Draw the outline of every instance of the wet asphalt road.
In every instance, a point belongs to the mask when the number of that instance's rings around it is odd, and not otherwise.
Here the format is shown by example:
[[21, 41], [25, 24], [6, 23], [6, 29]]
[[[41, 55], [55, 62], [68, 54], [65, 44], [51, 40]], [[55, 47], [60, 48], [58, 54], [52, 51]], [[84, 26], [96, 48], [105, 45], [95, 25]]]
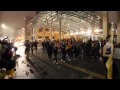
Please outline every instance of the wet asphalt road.
[[[103, 65], [98, 60], [87, 57], [81, 58], [83, 57], [79, 57], [76, 61], [72, 59], [71, 61], [67, 61], [66, 63], [61, 62], [57, 65], [53, 62], [47, 59], [47, 55], [43, 53], [39, 46], [38, 51], [38, 53], [30, 54], [30, 59], [27, 60], [25, 55], [24, 52], [25, 47], [24, 46], [20, 46], [18, 49], [17, 54], [20, 54], [20, 57], [17, 59], [18, 63], [16, 67], [15, 76], [14, 74], [14, 79], [104, 79], [105, 73], [105, 71]], [[60, 56], [59, 54], [58, 59], [60, 62]]]

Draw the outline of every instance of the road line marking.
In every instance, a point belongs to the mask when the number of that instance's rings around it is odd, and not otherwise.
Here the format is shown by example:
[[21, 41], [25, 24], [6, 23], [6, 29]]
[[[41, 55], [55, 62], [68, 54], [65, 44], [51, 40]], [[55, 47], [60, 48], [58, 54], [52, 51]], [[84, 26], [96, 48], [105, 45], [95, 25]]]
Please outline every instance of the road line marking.
[[93, 72], [80, 67], [75, 66], [67, 63], [63, 63], [59, 62], [61, 64], [68, 67], [78, 70], [78, 71], [82, 71], [83, 72], [91, 75], [97, 77], [101, 79], [105, 79], [105, 76], [100, 74], [96, 73]]
[[100, 74], [96, 73], [93, 72], [80, 67], [79, 67], [66, 63], [60, 61], [59, 64], [66, 66], [70, 68], [72, 68], [76, 70], [81, 71], [83, 72], [91, 75], [101, 79], [105, 79], [105, 76]]

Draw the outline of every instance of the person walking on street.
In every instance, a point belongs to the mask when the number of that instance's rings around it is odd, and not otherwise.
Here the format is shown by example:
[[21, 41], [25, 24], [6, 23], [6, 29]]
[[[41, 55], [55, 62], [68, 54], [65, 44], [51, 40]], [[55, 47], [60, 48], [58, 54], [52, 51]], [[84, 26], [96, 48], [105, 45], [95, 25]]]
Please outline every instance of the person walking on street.
[[30, 48], [32, 55], [33, 53], [34, 47], [33, 42], [32, 40], [30, 43]]
[[28, 39], [25, 45], [26, 49], [25, 47], [26, 58], [29, 59], [29, 55], [30, 47], [30, 43]]
[[62, 57], [61, 61], [66, 62], [65, 59], [66, 61], [65, 57], [66, 55], [65, 48], [65, 42], [63, 41], [60, 46], [61, 49]]
[[35, 40], [33, 44], [35, 48], [35, 52], [37, 53], [37, 48], [38, 42]]
[[53, 50], [52, 43], [50, 40], [48, 47], [48, 59], [51, 60], [53, 51], [52, 48]]
[[55, 40], [53, 48], [54, 58], [54, 63], [55, 61], [57, 65], [58, 63], [57, 57], [58, 51], [58, 44]]

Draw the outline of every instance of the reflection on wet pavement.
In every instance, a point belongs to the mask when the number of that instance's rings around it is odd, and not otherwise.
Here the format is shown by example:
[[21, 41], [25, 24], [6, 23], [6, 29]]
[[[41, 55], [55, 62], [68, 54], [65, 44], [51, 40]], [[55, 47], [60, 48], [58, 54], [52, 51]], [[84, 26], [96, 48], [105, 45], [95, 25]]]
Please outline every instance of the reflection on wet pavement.
[[16, 60], [19, 62], [17, 62], [15, 74], [14, 79], [93, 79], [94, 77], [92, 76], [79, 71], [78, 71], [65, 67], [64, 66], [59, 64], [57, 65], [50, 61], [48, 61], [46, 55], [45, 57], [45, 53], [44, 56], [42, 52], [41, 54], [40, 52], [36, 54], [37, 53], [32, 54], [34, 55], [30, 54], [30, 59], [26, 59], [26, 56], [24, 52], [25, 48], [24, 46], [20, 46], [18, 49], [17, 54], [21, 56]]

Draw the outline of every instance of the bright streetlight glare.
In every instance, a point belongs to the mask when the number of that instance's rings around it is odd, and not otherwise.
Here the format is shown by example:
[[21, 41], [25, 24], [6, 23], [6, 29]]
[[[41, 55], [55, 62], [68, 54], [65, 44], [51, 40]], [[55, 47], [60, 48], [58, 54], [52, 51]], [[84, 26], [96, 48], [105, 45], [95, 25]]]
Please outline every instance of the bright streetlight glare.
[[86, 32], [82, 31], [81, 30], [81, 34], [84, 34]]
[[78, 35], [80, 33], [76, 32], [75, 34]]
[[99, 29], [95, 29], [94, 33], [95, 32], [99, 32]]
[[90, 34], [90, 33], [93, 31], [89, 30], [86, 32]]
[[6, 25], [5, 24], [1, 24], [2, 29], [3, 28], [6, 28]]
[[75, 33], [70, 33], [70, 35], [73, 35]]
[[25, 30], [25, 28], [21, 28], [24, 30]]

